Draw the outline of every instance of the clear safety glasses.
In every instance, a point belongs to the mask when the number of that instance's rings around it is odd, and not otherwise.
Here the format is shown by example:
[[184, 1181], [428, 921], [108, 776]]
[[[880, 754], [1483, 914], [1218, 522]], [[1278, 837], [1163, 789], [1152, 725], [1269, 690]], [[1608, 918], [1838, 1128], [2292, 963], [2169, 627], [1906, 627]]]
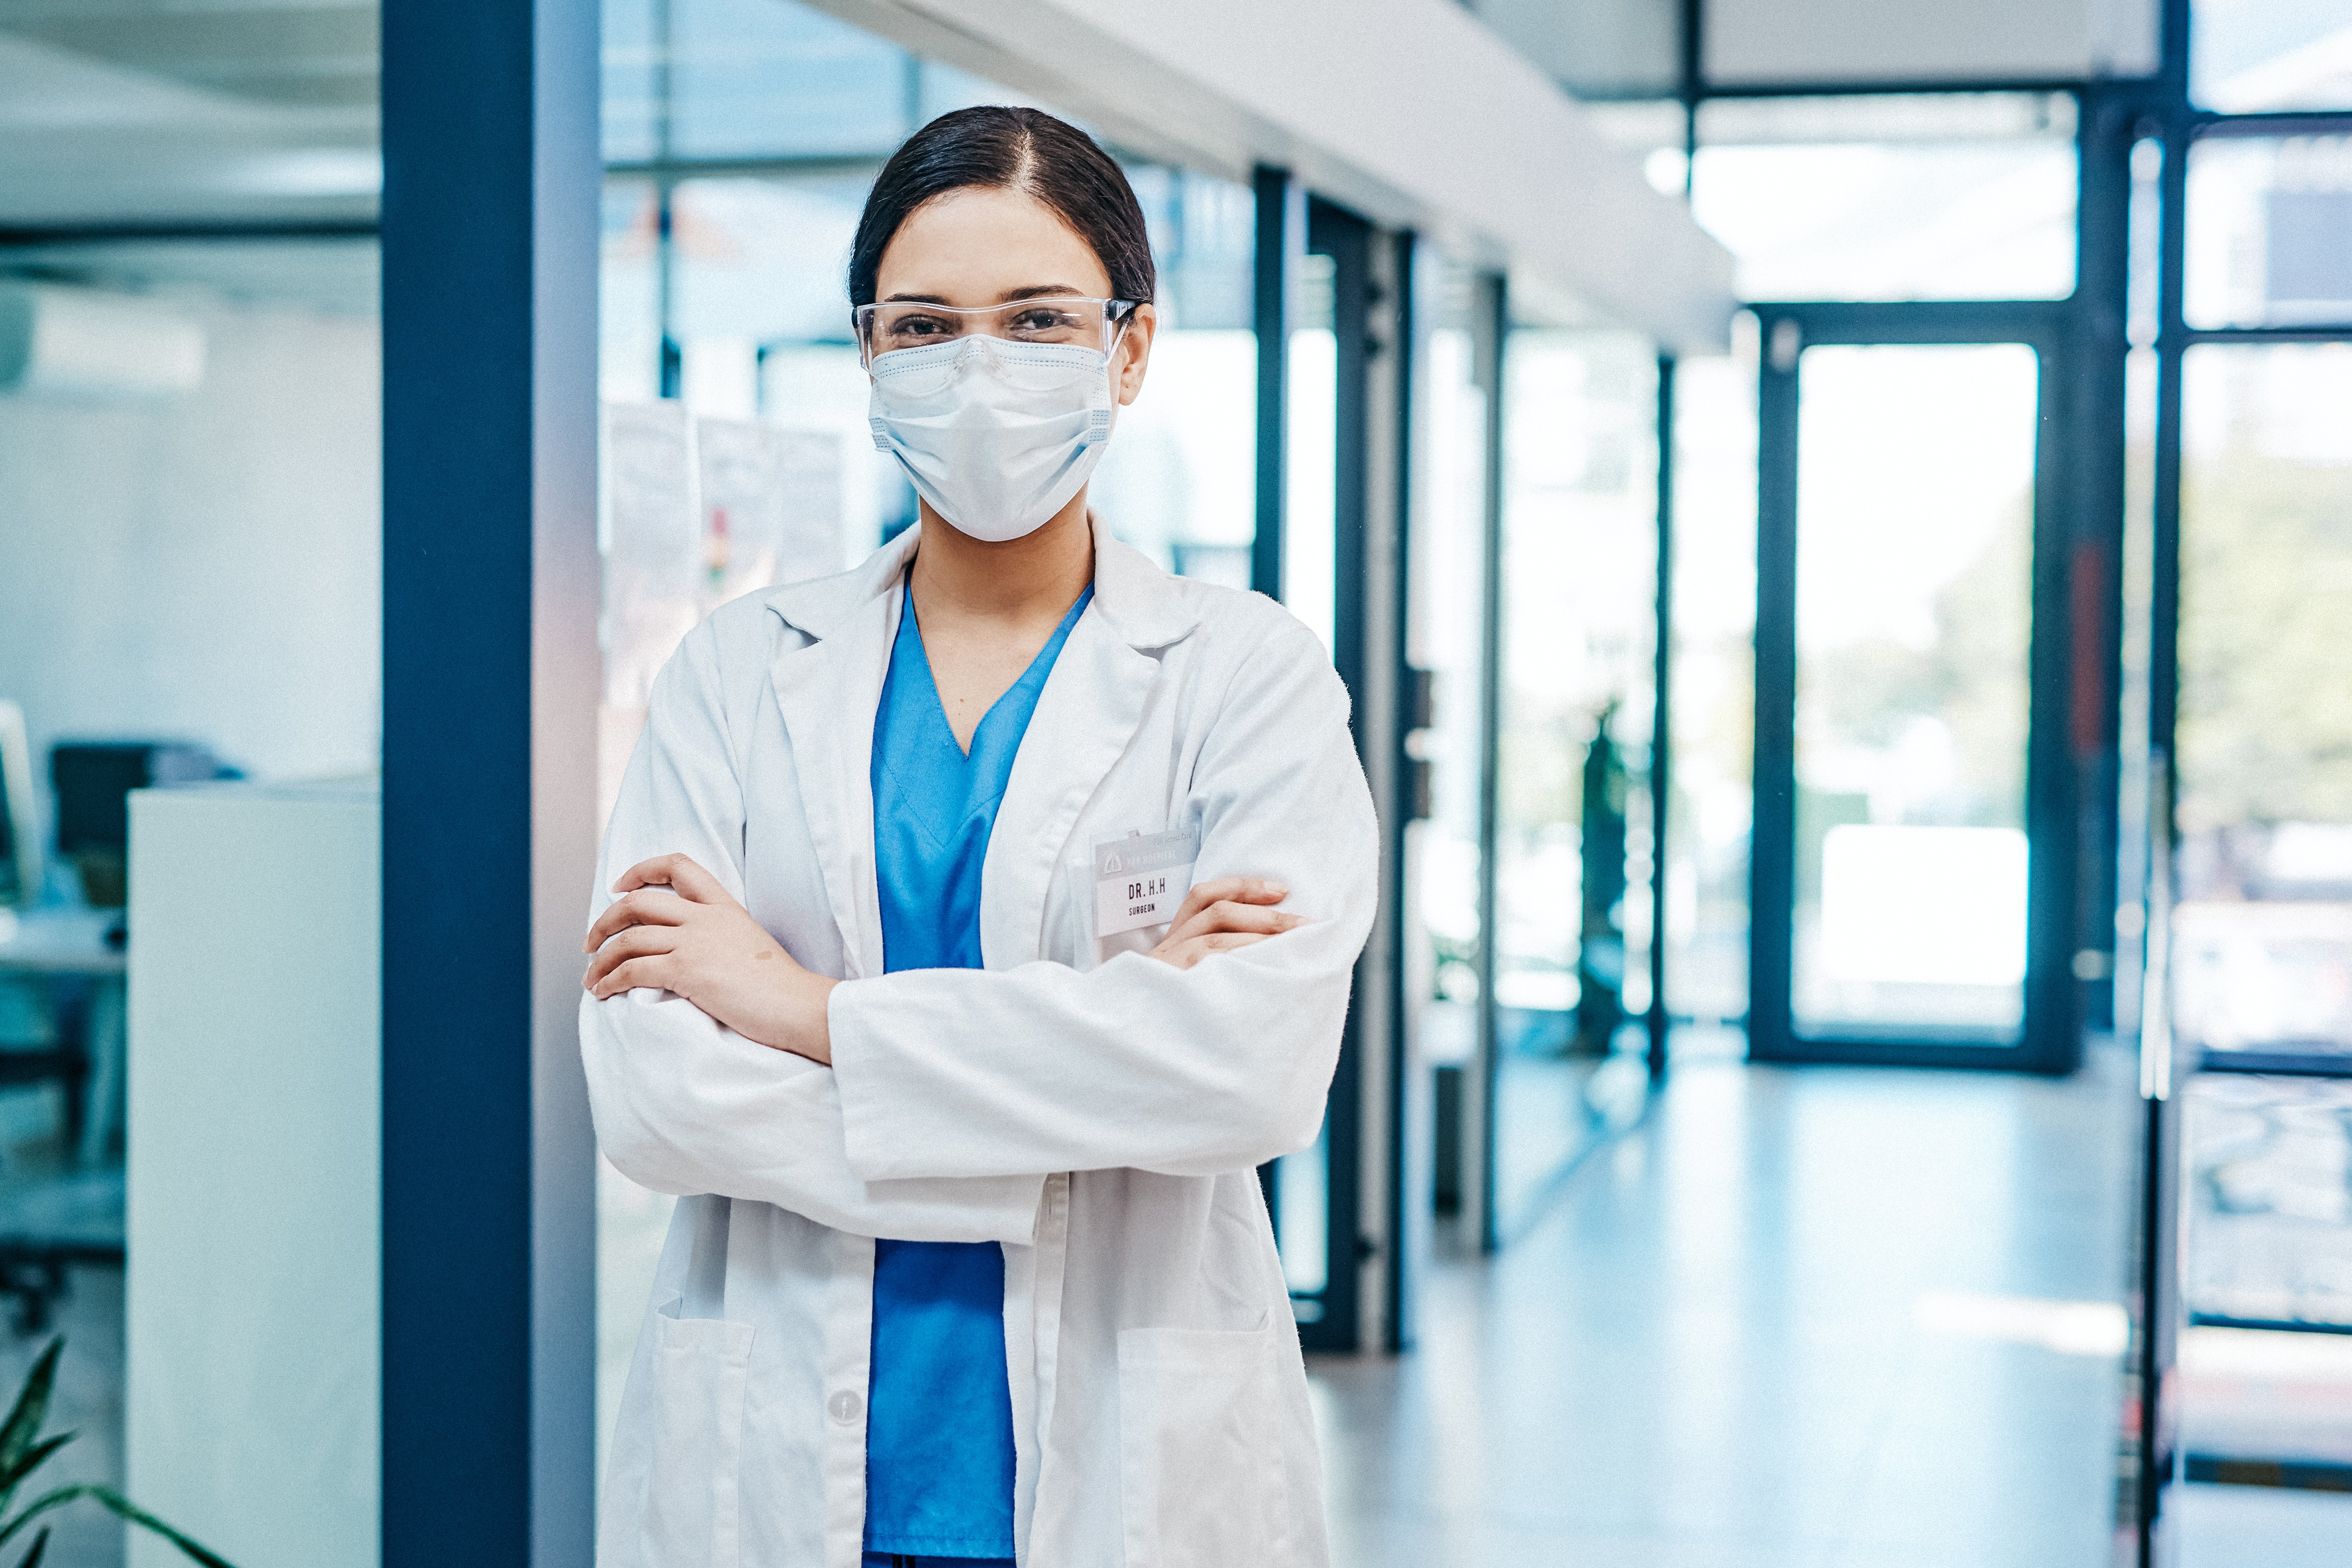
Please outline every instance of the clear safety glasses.
[[984, 335], [1013, 342], [1070, 345], [1108, 353], [1120, 325], [1137, 307], [1135, 301], [1052, 296], [969, 309], [895, 300], [856, 307], [853, 311], [863, 363], [870, 369], [879, 356], [902, 350], [925, 347], [967, 336]]

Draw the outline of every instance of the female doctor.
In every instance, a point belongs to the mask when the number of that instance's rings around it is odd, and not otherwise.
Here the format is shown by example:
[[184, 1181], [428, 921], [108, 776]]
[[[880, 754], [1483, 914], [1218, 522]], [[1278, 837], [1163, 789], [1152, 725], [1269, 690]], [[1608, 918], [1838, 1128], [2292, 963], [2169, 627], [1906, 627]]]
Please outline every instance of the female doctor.
[[1120, 169], [1079, 131], [1034, 110], [981, 107], [933, 121], [889, 160], [861, 216], [848, 271], [876, 435], [919, 491], [920, 522], [851, 573], [739, 598], [692, 632], [661, 674], [604, 845], [581, 1033], [598, 1139], [622, 1173], [679, 1199], [621, 1405], [599, 1522], [603, 1568], [846, 1568], [977, 1562], [1039, 1568], [1321, 1568], [1328, 1559], [1317, 1454], [1286, 1288], [1254, 1167], [1315, 1139], [1375, 897], [1376, 829], [1341, 688], [1318, 639], [1270, 599], [1166, 575], [1088, 512], [1086, 486], [1116, 416], [1141, 390], [1157, 318], [1145, 221]]

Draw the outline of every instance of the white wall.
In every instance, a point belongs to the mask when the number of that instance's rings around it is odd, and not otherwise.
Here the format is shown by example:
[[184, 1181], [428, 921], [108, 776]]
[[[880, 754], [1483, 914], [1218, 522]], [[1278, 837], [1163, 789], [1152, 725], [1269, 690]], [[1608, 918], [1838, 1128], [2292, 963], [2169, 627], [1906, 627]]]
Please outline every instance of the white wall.
[[188, 307], [208, 328], [207, 365], [202, 390], [167, 404], [101, 405], [0, 395], [0, 693], [24, 705], [44, 798], [48, 743], [60, 737], [184, 737], [208, 742], [223, 759], [257, 776], [305, 776], [372, 768], [379, 756], [380, 557], [379, 334], [373, 321], [295, 310], [196, 303]]

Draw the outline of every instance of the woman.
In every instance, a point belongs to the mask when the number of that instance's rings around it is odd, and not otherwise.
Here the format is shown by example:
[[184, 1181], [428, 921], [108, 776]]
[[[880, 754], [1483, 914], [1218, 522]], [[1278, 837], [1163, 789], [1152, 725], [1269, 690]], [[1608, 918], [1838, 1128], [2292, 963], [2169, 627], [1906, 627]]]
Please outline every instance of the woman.
[[943, 116], [911, 138], [879, 175], [856, 235], [849, 280], [877, 432], [919, 492], [920, 522], [853, 573], [738, 599], [694, 631], [665, 669], [610, 826], [583, 1014], [583, 1056], [601, 1146], [624, 1174], [680, 1198], [621, 1406], [599, 1527], [604, 1568], [838, 1568], [947, 1560], [1061, 1568], [1309, 1568], [1327, 1560], [1317, 1456], [1288, 1297], [1254, 1167], [1314, 1140], [1375, 894], [1376, 831], [1339, 682], [1315, 637], [1268, 599], [1169, 576], [1116, 541], [1087, 510], [1087, 481], [1117, 414], [1141, 391], [1157, 318], [1142, 214], [1119, 169], [1078, 131], [1035, 110], [984, 107]]

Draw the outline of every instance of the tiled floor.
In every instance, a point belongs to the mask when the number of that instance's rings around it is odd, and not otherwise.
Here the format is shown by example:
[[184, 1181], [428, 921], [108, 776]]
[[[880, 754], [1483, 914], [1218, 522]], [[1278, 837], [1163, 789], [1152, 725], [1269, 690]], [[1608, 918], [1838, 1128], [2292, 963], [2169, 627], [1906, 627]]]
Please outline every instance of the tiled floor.
[[[1424, 1280], [1417, 1352], [1397, 1360], [1318, 1360], [1313, 1373], [1329, 1473], [1336, 1563], [1359, 1568], [2110, 1568], [2124, 1320], [2121, 1308], [2137, 1110], [2129, 1062], [2108, 1047], [2072, 1080], [1849, 1068], [1769, 1069], [1717, 1061], [1684, 1067], [1647, 1122], [1585, 1165], [1520, 1242], [1493, 1261], [1439, 1261]], [[2179, 1486], [2168, 1493], [2179, 1568], [2342, 1568], [2352, 1557], [2352, 1498], [2244, 1487]]]
[[1349, 1568], [1478, 1568], [1519, 1563], [1614, 1568], [2051, 1568], [2106, 1563], [2110, 1540], [2131, 1128], [2125, 1063], [2107, 1056], [2074, 1080], [1865, 1069], [1762, 1069], [1718, 1062], [1683, 1069], [1648, 1122], [1589, 1163], [1524, 1239], [1495, 1261], [1440, 1263], [1426, 1278], [1418, 1352], [1395, 1361], [1320, 1362], [1314, 1372], [1330, 1468], [1336, 1560]]
[[[2127, 1063], [2107, 1055], [2074, 1080], [1851, 1069], [1760, 1070], [1721, 1061], [1684, 1067], [1647, 1122], [1584, 1166], [1516, 1247], [1493, 1262], [1440, 1261], [1423, 1281], [1419, 1350], [1399, 1360], [1318, 1361], [1313, 1372], [1327, 1447], [1337, 1568], [2106, 1568], [2117, 1402], [2116, 1341], [2132, 1131]], [[2192, 1485], [2172, 1490], [2180, 1568], [2340, 1568], [2352, 1555], [2352, 1498]], [[58, 1319], [70, 1342], [49, 1429], [85, 1433], [40, 1479], [115, 1479], [121, 1463], [121, 1274], [78, 1269]], [[633, 1281], [607, 1330], [607, 1362], [624, 1357], [666, 1205], [607, 1192], [607, 1270]], [[123, 1560], [121, 1527], [83, 1504], [63, 1514], [47, 1561], [63, 1568], [110, 1568]], [[1, 1334], [0, 1377], [11, 1393], [37, 1343]]]

